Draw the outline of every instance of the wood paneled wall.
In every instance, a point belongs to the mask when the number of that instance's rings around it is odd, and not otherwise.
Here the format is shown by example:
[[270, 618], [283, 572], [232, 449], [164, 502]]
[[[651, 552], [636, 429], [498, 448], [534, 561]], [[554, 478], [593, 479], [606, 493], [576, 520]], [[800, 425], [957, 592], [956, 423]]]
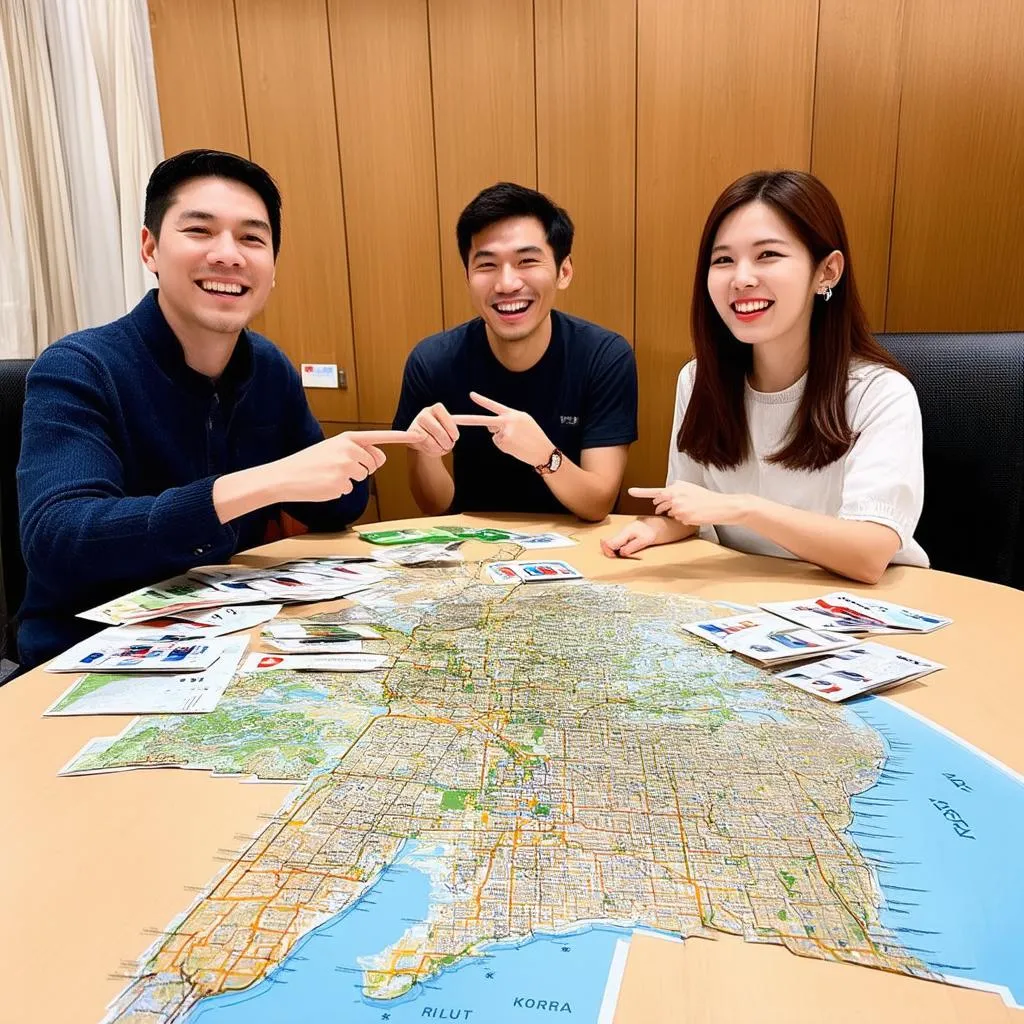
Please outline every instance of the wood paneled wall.
[[[259, 325], [296, 359], [339, 363], [349, 387], [307, 392], [330, 433], [347, 424], [387, 424], [394, 413], [405, 355], [418, 339], [471, 315], [453, 231], [458, 213], [479, 188], [505, 178], [540, 188], [569, 210], [577, 226], [574, 283], [560, 302], [568, 310], [619, 331], [635, 345], [641, 378], [640, 440], [631, 452], [627, 484], [663, 480], [676, 372], [691, 353], [688, 324], [696, 245], [706, 212], [724, 185], [751, 169], [787, 166], [813, 170], [833, 189], [845, 214], [859, 287], [875, 329], [968, 331], [1024, 328], [1024, 279], [1014, 257], [1024, 224], [1024, 33], [1019, 0], [512, 0], [498, 5], [469, 0], [149, 0], [165, 151], [212, 145], [249, 155], [272, 171], [284, 191], [284, 240], [275, 290]], [[375, 510], [383, 519], [415, 514], [404, 486], [404, 461], [398, 452], [379, 480]]]

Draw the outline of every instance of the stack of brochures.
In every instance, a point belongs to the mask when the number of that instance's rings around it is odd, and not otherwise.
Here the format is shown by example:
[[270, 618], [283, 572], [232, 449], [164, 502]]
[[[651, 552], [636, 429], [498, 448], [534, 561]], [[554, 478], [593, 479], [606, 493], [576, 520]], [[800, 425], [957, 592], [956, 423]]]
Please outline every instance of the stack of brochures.
[[917, 678], [946, 667], [939, 663], [876, 643], [868, 642], [858, 644], [818, 662], [807, 663], [780, 673], [776, 677], [805, 691], [830, 701], [839, 701], [888, 688]]
[[297, 619], [282, 620], [272, 623], [262, 630], [260, 636], [262, 642], [280, 652], [291, 654], [318, 653], [362, 653], [362, 640], [382, 640], [381, 634], [370, 626], [358, 623], [330, 623]]
[[371, 587], [392, 573], [364, 556], [351, 557], [338, 556], [325, 558], [307, 558], [262, 568], [237, 565], [199, 567], [186, 574], [134, 592], [82, 613], [80, 617], [110, 625], [122, 625], [143, 622], [150, 619], [191, 615], [200, 610], [231, 605], [271, 602], [286, 604], [334, 600]]
[[382, 640], [381, 634], [369, 625], [326, 623], [313, 620], [287, 619], [270, 623], [260, 634], [261, 643], [281, 653], [252, 653], [241, 668], [242, 673], [284, 670], [346, 672], [372, 671], [388, 664], [389, 659], [385, 655], [364, 653], [363, 640]]
[[[167, 635], [151, 629], [151, 638], [141, 641], [139, 626], [105, 630], [64, 653], [47, 665], [47, 671], [82, 673], [44, 714], [58, 716], [139, 714], [204, 713], [213, 711], [233, 678], [247, 647], [248, 637], [190, 633], [187, 638], [177, 637], [173, 628]], [[276, 613], [280, 606], [273, 606], [260, 622]], [[240, 622], [233, 628], [245, 628]]]
[[846, 635], [825, 630], [817, 631], [800, 626], [767, 612], [755, 612], [688, 624], [684, 627], [687, 631], [712, 643], [721, 649], [738, 655], [761, 666], [775, 666], [816, 657], [852, 646], [857, 640]]
[[862, 597], [845, 592], [834, 592], [824, 596], [795, 601], [762, 603], [758, 611], [684, 625], [687, 631], [762, 668], [800, 664], [777, 674], [777, 678], [832, 702], [889, 688], [943, 668], [943, 664], [879, 644], [864, 642], [855, 635], [929, 633], [949, 624], [953, 620], [877, 599]]

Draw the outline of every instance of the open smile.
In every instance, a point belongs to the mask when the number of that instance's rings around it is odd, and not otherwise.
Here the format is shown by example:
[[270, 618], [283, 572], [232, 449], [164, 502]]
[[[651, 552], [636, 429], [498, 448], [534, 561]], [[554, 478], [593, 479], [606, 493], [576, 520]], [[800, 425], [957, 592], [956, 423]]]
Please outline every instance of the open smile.
[[239, 282], [229, 282], [206, 280], [202, 280], [194, 282], [201, 291], [216, 298], [230, 302], [241, 298], [251, 291], [250, 287]]
[[491, 307], [503, 322], [513, 323], [523, 319], [535, 301], [531, 299], [515, 299], [513, 300], [504, 300], [492, 303]]
[[774, 300], [762, 299], [746, 299], [732, 302], [730, 306], [738, 320], [742, 322], [752, 322], [765, 314], [774, 304]]

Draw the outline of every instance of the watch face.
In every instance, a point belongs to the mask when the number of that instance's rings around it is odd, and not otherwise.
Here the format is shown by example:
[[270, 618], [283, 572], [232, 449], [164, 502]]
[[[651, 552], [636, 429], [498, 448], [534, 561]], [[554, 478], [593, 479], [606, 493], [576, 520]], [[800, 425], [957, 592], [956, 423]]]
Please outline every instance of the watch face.
[[549, 460], [548, 465], [549, 470], [552, 472], [556, 471], [560, 466], [562, 459], [562, 453], [556, 449], [552, 454]]

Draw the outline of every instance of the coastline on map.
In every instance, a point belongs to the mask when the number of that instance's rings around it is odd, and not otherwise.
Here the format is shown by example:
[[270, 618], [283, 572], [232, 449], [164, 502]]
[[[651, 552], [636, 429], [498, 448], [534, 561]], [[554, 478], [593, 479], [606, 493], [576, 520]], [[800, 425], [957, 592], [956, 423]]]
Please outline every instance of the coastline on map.
[[875, 785], [851, 798], [852, 820], [846, 831], [872, 869], [883, 898], [878, 911], [883, 930], [878, 940], [898, 943], [947, 983], [999, 993], [1010, 1007], [1024, 1008], [1024, 957], [1020, 955], [1019, 923], [1024, 917], [1024, 894], [1014, 862], [1004, 852], [1024, 847], [1024, 785], [1009, 770], [933, 724], [884, 697], [870, 696], [849, 703], [845, 708], [855, 724], [878, 732], [887, 753]]
[[[225, 992], [199, 1000], [182, 1019], [184, 1024], [271, 1024], [286, 1005], [289, 1018], [317, 1021], [319, 1009], [347, 1006], [345, 1020], [354, 1024], [375, 1024], [386, 1011], [392, 1024], [404, 1024], [421, 1018], [426, 1010], [457, 1009], [473, 1011], [464, 1018], [448, 1015], [445, 1019], [481, 1020], [493, 1024], [516, 1019], [527, 1001], [558, 999], [572, 1007], [572, 1019], [597, 1024], [619, 941], [630, 938], [636, 928], [604, 921], [580, 921], [557, 933], [543, 932], [525, 938], [484, 942], [478, 951], [445, 968], [396, 998], [379, 1001], [363, 994], [363, 961], [396, 941], [410, 924], [425, 920], [433, 896], [428, 855], [415, 840], [408, 841], [397, 858], [357, 900], [303, 936], [284, 959], [259, 983], [241, 992]], [[496, 1016], [495, 1004], [508, 1003], [508, 1017]]]

